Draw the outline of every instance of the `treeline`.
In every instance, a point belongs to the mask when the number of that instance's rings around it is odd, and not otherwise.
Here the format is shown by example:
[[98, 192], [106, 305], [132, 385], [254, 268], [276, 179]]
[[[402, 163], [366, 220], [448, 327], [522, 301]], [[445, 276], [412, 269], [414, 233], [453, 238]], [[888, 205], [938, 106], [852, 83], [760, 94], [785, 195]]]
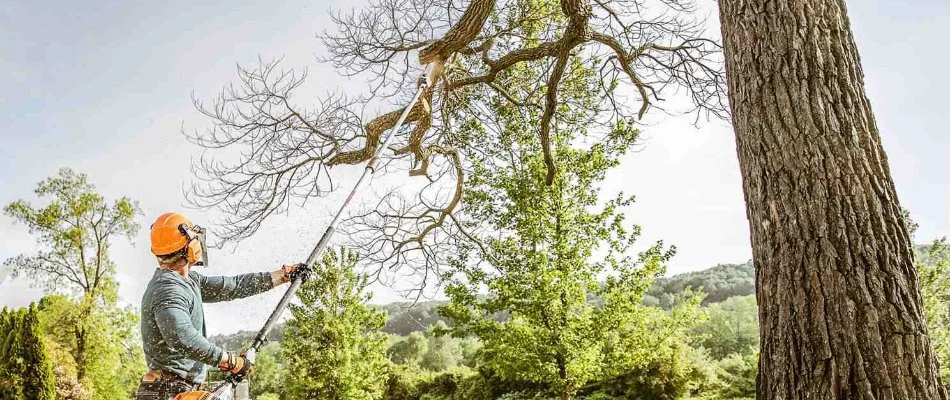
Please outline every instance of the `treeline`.
[[[525, 380], [511, 379], [486, 353], [485, 343], [472, 336], [452, 336], [451, 319], [439, 314], [447, 302], [422, 302], [406, 310], [407, 303], [375, 306], [354, 302], [349, 304], [353, 312], [342, 311], [332, 318], [315, 307], [312, 314], [295, 313], [294, 329], [284, 329], [285, 336], [268, 345], [260, 355], [255, 375], [251, 380], [252, 398], [272, 400], [310, 398], [315, 392], [305, 384], [286, 384], [294, 381], [311, 383], [326, 379], [299, 367], [319, 361], [334, 368], [333, 375], [344, 381], [353, 374], [371, 374], [376, 379], [353, 386], [340, 382], [314, 384], [333, 394], [341, 387], [351, 387], [350, 397], [327, 397], [399, 400], [434, 400], [545, 399], [555, 397], [549, 385]], [[649, 292], [681, 298], [684, 293], [699, 292], [704, 304], [696, 309], [698, 317], [683, 325], [675, 340], [650, 349], [659, 355], [606, 380], [593, 380], [577, 390], [573, 399], [734, 399], [754, 399], [759, 340], [757, 310], [754, 294], [732, 295], [720, 301], [704, 301], [709, 298], [700, 287], [712, 287], [723, 293], [742, 293], [750, 272], [750, 263], [724, 265], [658, 280]], [[945, 240], [920, 247], [918, 268], [932, 338], [943, 366], [950, 360], [950, 248]], [[326, 331], [341, 324], [362, 328], [328, 337]], [[369, 299], [358, 285], [350, 285], [345, 297]], [[361, 315], [376, 322], [362, 325], [338, 321]], [[341, 297], [336, 289], [323, 285], [319, 290], [328, 298]], [[221, 337], [226, 340], [249, 340], [249, 332]], [[518, 357], [538, 357], [527, 348], [517, 348]], [[360, 352], [327, 351], [327, 346], [356, 349]], [[343, 355], [354, 364], [344, 367], [335, 362]], [[304, 343], [313, 343], [318, 331], [316, 343], [323, 343], [317, 352]], [[375, 354], [367, 353], [364, 341], [371, 340]], [[384, 331], [401, 326], [405, 334]], [[289, 351], [283, 341], [292, 341], [295, 350]], [[651, 306], [658, 313], [670, 313], [661, 307]], [[947, 367], [942, 368], [944, 379], [950, 378]], [[425, 329], [417, 329], [418, 321], [425, 321]], [[300, 356], [302, 344], [307, 351], [305, 356]], [[319, 327], [309, 326], [314, 320], [319, 321]], [[351, 343], [329, 346], [334, 341]], [[356, 275], [350, 272], [351, 280], [356, 281]], [[380, 317], [389, 314], [384, 323]], [[666, 292], [679, 289], [680, 293]]]
[[[580, 396], [613, 393], [618, 397], [643, 396], [660, 399], [681, 395], [713, 393], [721, 399], [754, 397], [755, 364], [759, 338], [755, 298], [749, 291], [751, 264], [720, 265], [704, 270], [658, 279], [648, 292], [660, 298], [678, 298], [688, 290], [704, 291], [709, 286], [716, 293], [739, 293], [718, 301], [707, 301], [708, 295], [703, 296], [702, 318], [688, 330], [683, 341], [665, 350], [664, 357], [608, 381], [591, 383], [579, 391]], [[364, 313], [373, 312], [388, 316], [384, 324], [375, 326], [385, 337], [384, 355], [387, 362], [383, 373], [385, 385], [377, 398], [395, 399], [448, 398], [494, 399], [513, 393], [544, 392], [542, 385], [506, 380], [480, 368], [479, 353], [483, 343], [472, 337], [454, 337], [447, 334], [452, 321], [440, 314], [439, 308], [446, 306], [445, 300], [414, 303], [396, 303], [380, 306], [361, 305]], [[286, 382], [304, 378], [285, 375], [304, 374], [297, 368], [289, 368], [282, 335], [288, 332], [285, 325], [279, 325], [271, 337], [271, 343], [261, 352], [255, 374], [251, 381], [251, 394], [258, 399], [297, 399]], [[294, 357], [306, 364], [325, 356], [317, 352], [302, 358], [298, 342], [314, 342], [315, 331], [302, 331], [298, 327], [292, 340], [295, 344]], [[252, 340], [254, 332], [245, 331], [236, 334], [216, 336], [212, 339], [231, 348], [240, 348]], [[324, 326], [318, 332], [325, 332], [344, 323], [323, 314], [319, 319]], [[304, 293], [324, 293], [332, 299], [333, 289], [325, 286], [319, 291], [309, 287]], [[373, 330], [369, 329], [363, 334], [371, 335]], [[325, 270], [334, 269], [332, 262]]]
[[[674, 275], [670, 277], [657, 278], [644, 297], [644, 304], [651, 306], [671, 307], [673, 300], [687, 289], [699, 290], [704, 294], [701, 304], [708, 305], [724, 301], [732, 297], [754, 295], [754, 268], [751, 261], [740, 264], [720, 264], [706, 269]], [[386, 323], [382, 329], [383, 333], [404, 337], [414, 333], [424, 333], [436, 324], [451, 324], [447, 318], [439, 314], [438, 308], [445, 305], [447, 301], [432, 300], [413, 302], [396, 302], [383, 305], [372, 305], [372, 307], [384, 312], [387, 316]], [[241, 331], [237, 333], [211, 336], [214, 342], [233, 349], [245, 346], [252, 341], [257, 331]], [[268, 337], [270, 341], [279, 341], [283, 334], [284, 324], [277, 324]], [[591, 302], [598, 303], [601, 299], [591, 298]]]
[[[669, 308], [673, 300], [687, 289], [701, 290], [704, 295], [701, 304], [708, 305], [724, 301], [732, 297], [754, 295], [754, 268], [751, 261], [740, 264], [721, 264], [703, 270], [684, 273], [657, 279], [644, 296], [643, 304]], [[447, 318], [439, 314], [438, 307], [446, 305], [446, 301], [432, 300], [415, 302], [396, 302], [383, 305], [371, 305], [375, 309], [385, 312], [387, 318], [382, 332], [398, 337], [405, 337], [415, 333], [425, 333], [433, 326], [440, 324], [447, 325], [451, 323]], [[211, 337], [212, 341], [229, 349], [238, 349], [251, 343], [257, 332], [245, 330], [233, 334], [215, 335]], [[284, 324], [278, 323], [269, 335], [267, 340], [279, 342], [283, 335]], [[600, 302], [600, 299], [592, 298], [592, 302]]]
[[722, 264], [699, 271], [680, 274], [667, 278], [658, 278], [648, 291], [644, 299], [645, 304], [667, 308], [671, 306], [676, 295], [681, 293], [688, 288], [701, 290], [705, 295], [702, 301], [703, 305], [720, 302], [732, 297], [750, 295], [755, 293], [755, 273], [753, 264], [751, 260], [741, 264]]

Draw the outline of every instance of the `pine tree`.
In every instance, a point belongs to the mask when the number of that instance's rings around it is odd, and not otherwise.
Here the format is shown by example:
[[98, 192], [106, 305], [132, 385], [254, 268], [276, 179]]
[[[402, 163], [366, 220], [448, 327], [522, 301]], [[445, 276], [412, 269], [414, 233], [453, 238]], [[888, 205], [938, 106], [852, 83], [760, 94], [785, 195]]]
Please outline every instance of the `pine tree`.
[[5, 399], [19, 399], [23, 396], [21, 376], [18, 374], [20, 361], [19, 350], [19, 312], [15, 310], [9, 310], [4, 308], [2, 315], [2, 326], [0, 326], [0, 332], [2, 340], [2, 347], [0, 347], [0, 398]]
[[53, 400], [55, 392], [52, 365], [40, 333], [36, 307], [31, 304], [29, 308], [14, 311], [5, 309], [0, 313], [0, 337], [3, 341], [0, 350], [0, 399], [46, 400]]
[[46, 400], [54, 399], [55, 390], [52, 363], [42, 340], [39, 326], [38, 311], [32, 303], [23, 316], [23, 321], [20, 327], [20, 338], [22, 345], [24, 363], [22, 372], [24, 379], [24, 391], [27, 399]]

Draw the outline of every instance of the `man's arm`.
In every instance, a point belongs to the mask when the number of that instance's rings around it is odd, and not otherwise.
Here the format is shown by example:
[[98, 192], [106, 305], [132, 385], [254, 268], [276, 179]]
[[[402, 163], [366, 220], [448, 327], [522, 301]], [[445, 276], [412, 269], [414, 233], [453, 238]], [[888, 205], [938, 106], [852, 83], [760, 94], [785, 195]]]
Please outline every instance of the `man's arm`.
[[184, 352], [188, 358], [211, 365], [218, 365], [223, 356], [223, 349], [207, 340], [203, 335], [194, 328], [188, 311], [189, 307], [188, 300], [173, 287], [170, 286], [159, 294], [162, 301], [155, 307], [154, 314], [159, 330], [163, 338], [174, 350]]
[[203, 301], [209, 303], [233, 300], [251, 296], [264, 292], [273, 288], [275, 283], [271, 273], [265, 272], [244, 274], [230, 277], [220, 276], [205, 276], [192, 272], [197, 278], [200, 288]]

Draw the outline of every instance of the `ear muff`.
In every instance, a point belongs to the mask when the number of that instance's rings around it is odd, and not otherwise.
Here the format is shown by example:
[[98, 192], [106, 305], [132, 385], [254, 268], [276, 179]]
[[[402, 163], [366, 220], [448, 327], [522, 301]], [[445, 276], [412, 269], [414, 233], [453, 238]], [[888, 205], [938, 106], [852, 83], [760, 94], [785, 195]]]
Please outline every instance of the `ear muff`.
[[205, 243], [204, 229], [196, 225], [188, 226], [183, 224], [179, 226], [179, 230], [188, 242], [185, 247], [181, 250], [187, 261], [193, 265], [208, 266], [207, 251]]
[[196, 239], [192, 239], [189, 243], [186, 248], [186, 258], [189, 264], [196, 265], [203, 265], [204, 261], [204, 256], [202, 247], [200, 241]]

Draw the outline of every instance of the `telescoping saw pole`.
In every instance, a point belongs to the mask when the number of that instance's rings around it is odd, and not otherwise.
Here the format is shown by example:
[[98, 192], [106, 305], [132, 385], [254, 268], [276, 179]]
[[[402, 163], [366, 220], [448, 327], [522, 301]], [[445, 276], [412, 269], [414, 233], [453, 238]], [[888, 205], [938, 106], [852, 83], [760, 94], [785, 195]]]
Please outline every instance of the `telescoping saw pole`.
[[[266, 338], [309, 273], [320, 260], [330, 240], [335, 232], [337, 224], [355, 196], [369, 176], [373, 175], [380, 161], [381, 154], [388, 146], [393, 134], [399, 130], [424, 91], [430, 86], [435, 73], [431, 68], [439, 68], [434, 64], [429, 64], [424, 74], [419, 80], [417, 89], [411, 101], [405, 108], [393, 128], [383, 135], [382, 142], [376, 149], [360, 177], [339, 209], [305, 262], [301, 272], [294, 275], [288, 288], [247, 351], [247, 358], [253, 361], [256, 353], [266, 342]], [[236, 377], [232, 375], [213, 392], [216, 398], [230, 398], [223, 390], [231, 389], [244, 377]]]

